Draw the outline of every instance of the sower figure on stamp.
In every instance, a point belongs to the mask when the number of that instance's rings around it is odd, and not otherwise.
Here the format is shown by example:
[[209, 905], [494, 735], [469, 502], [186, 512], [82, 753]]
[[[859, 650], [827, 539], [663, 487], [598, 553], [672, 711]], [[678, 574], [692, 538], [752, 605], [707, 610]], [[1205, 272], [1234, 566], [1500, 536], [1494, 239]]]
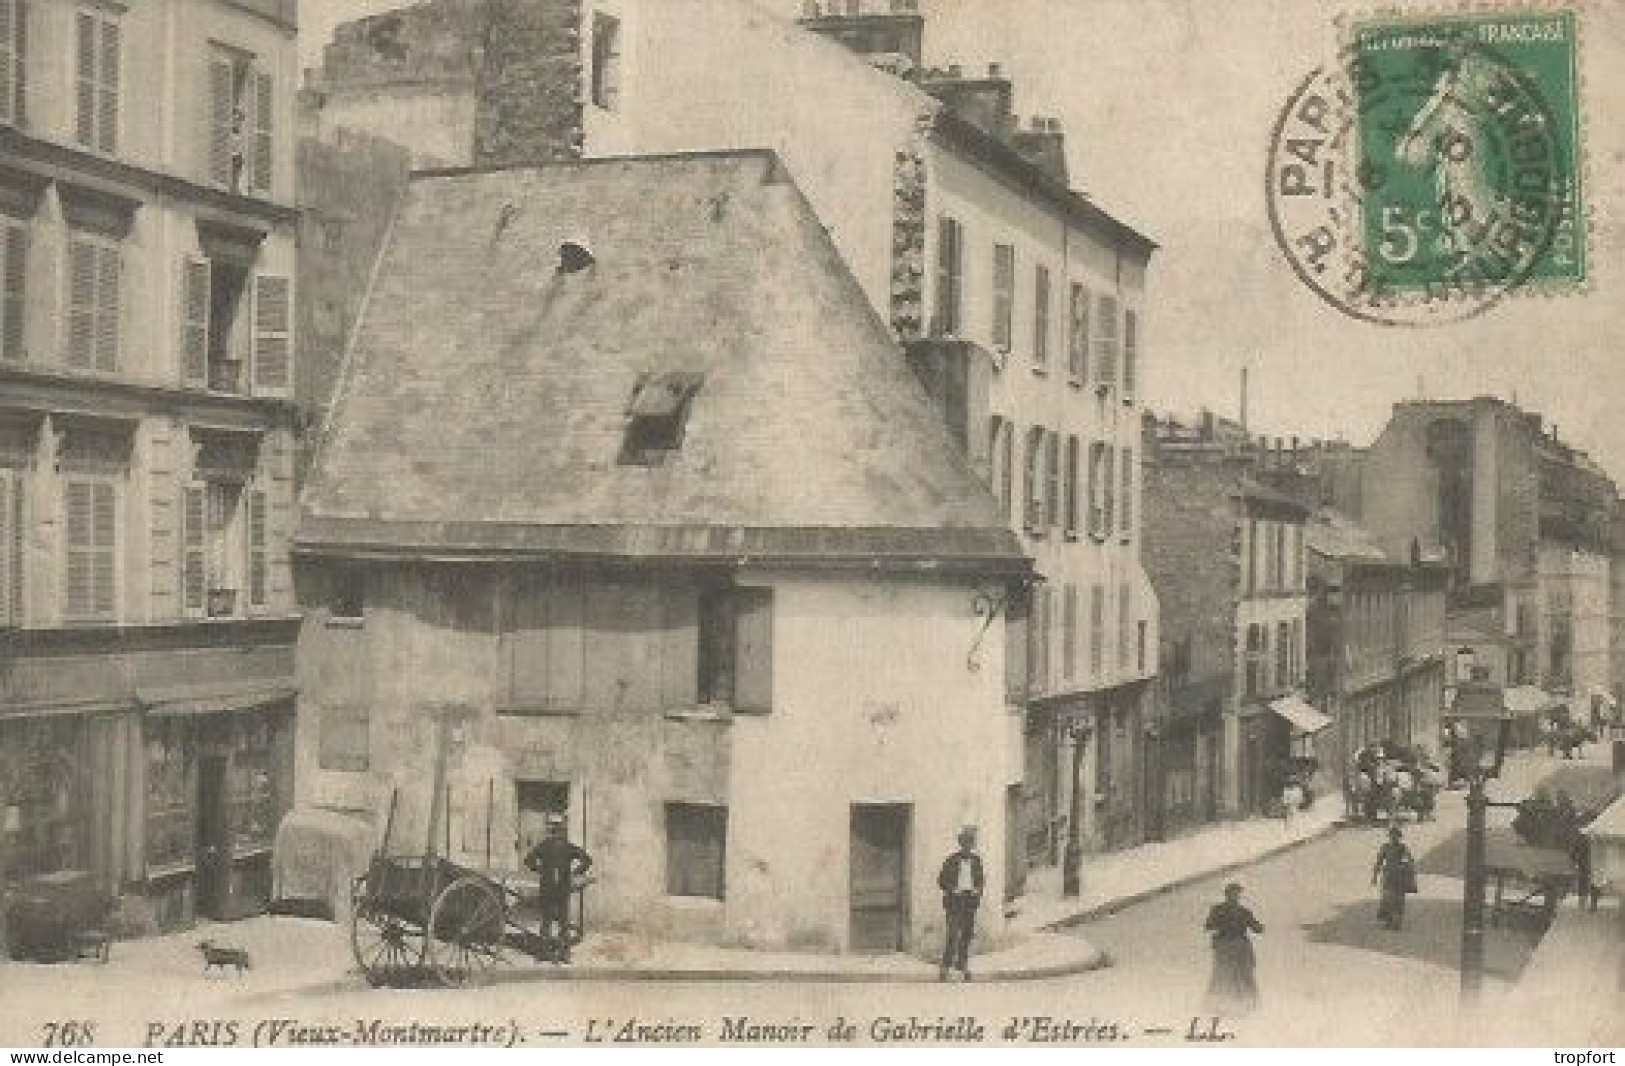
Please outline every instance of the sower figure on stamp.
[[1232, 882], [1224, 888], [1224, 901], [1211, 907], [1204, 928], [1212, 934], [1213, 967], [1207, 997], [1208, 1007], [1216, 1013], [1235, 1016], [1250, 1012], [1258, 1006], [1259, 993], [1256, 981], [1256, 960], [1249, 933], [1264, 933], [1264, 927], [1247, 907], [1241, 904], [1242, 885]]
[[524, 864], [538, 875], [541, 918], [539, 933], [543, 945], [542, 960], [566, 963], [570, 962], [570, 942], [569, 915], [570, 901], [578, 880], [590, 870], [593, 860], [586, 851], [568, 840], [564, 815], [553, 813], [546, 816], [546, 837], [526, 854]]
[[976, 828], [966, 825], [958, 834], [958, 849], [946, 858], [939, 874], [938, 884], [943, 893], [946, 932], [944, 948], [939, 973], [939, 980], [947, 981], [950, 969], [958, 969], [965, 980], [970, 980], [968, 965], [969, 950], [974, 933], [976, 915], [985, 883], [982, 859], [976, 851]]

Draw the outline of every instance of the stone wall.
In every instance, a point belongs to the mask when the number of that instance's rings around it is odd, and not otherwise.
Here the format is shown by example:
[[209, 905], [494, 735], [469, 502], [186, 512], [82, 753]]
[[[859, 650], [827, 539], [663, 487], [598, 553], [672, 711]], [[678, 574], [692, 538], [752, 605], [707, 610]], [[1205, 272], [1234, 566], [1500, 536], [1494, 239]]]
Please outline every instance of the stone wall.
[[583, 146], [583, 69], [581, 53], [582, 11], [579, 0], [487, 0], [483, 29], [483, 61], [476, 74], [477, 113], [473, 162], [478, 166], [496, 166], [580, 158]]

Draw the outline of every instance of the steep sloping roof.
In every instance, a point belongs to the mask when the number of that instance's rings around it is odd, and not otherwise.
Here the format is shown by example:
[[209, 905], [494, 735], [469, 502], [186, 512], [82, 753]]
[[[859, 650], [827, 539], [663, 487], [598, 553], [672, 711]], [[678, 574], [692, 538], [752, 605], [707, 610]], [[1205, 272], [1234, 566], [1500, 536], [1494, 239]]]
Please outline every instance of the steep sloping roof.
[[1341, 513], [1329, 508], [1321, 508], [1306, 527], [1305, 542], [1310, 550], [1329, 559], [1377, 563], [1394, 562], [1382, 550], [1369, 531]]
[[[441, 555], [521, 552], [913, 563], [1021, 571], [1027, 564], [990, 494], [973, 473], [828, 238], [771, 152], [730, 152], [581, 162], [534, 168], [425, 174], [415, 177], [370, 291], [303, 507], [298, 543], [304, 551], [406, 550]], [[702, 374], [679, 448], [656, 466], [621, 463], [631, 401], [645, 374]], [[569, 240], [589, 246], [595, 263], [581, 272], [560, 273], [560, 247]]]

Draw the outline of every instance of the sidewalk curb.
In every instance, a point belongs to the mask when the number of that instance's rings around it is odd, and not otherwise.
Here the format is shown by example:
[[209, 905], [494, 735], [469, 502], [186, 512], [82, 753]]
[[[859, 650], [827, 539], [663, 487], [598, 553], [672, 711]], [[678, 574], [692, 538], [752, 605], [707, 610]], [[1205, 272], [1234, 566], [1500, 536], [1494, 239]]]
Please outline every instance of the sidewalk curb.
[[[842, 970], [700, 969], [618, 969], [610, 967], [588, 966], [551, 969], [513, 969], [488, 975], [486, 981], [491, 984], [537, 982], [606, 981], [641, 982], [748, 983], [939, 984], [934, 967], [927, 966], [919, 973], [890, 973]], [[1083, 974], [1108, 967], [1111, 962], [1104, 952], [1090, 944], [1091, 955], [1078, 961], [1023, 968], [1004, 968], [976, 972], [971, 983], [981, 984], [1052, 979]]]
[[1344, 827], [1343, 821], [1335, 821], [1307, 835], [1276, 845], [1249, 857], [1204, 870], [1192, 872], [1165, 883], [1109, 900], [1040, 927], [1043, 931], [1059, 931], [1073, 928], [1205, 880], [1226, 875], [1260, 863], [1308, 844], [1324, 839]]

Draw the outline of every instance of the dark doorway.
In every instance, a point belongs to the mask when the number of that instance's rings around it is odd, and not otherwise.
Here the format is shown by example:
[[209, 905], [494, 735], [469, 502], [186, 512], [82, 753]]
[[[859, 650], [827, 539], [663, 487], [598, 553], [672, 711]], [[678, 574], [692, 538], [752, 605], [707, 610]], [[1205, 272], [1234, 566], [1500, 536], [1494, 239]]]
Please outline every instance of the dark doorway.
[[228, 757], [223, 754], [205, 754], [200, 756], [198, 767], [198, 798], [196, 831], [196, 912], [203, 917], [216, 920], [228, 919], [232, 857], [229, 819], [230, 809], [226, 788]]
[[911, 806], [907, 804], [854, 804], [851, 809], [850, 926], [851, 947], [859, 951], [896, 951], [906, 947], [907, 927], [908, 858]]
[[545, 780], [520, 780], [516, 782], [517, 806], [517, 852], [521, 858], [545, 838], [545, 816], [551, 813], [569, 815], [570, 787], [568, 782]]

